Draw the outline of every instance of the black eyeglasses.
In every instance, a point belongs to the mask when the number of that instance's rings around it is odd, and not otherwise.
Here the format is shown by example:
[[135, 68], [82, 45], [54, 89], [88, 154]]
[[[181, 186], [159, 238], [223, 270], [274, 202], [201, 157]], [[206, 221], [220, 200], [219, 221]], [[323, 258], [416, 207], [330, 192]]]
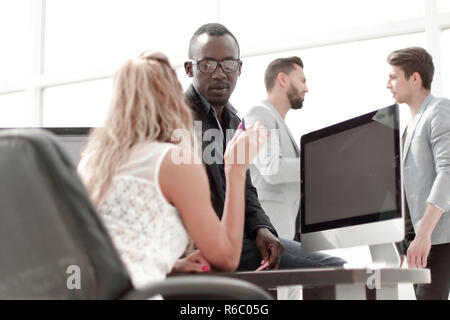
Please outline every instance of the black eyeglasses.
[[235, 72], [238, 70], [240, 63], [241, 65], [241, 60], [237, 59], [227, 59], [220, 61], [213, 60], [209, 59], [205, 59], [200, 61], [196, 60], [191, 60], [191, 62], [197, 64], [200, 71], [200, 72], [205, 73], [214, 73], [216, 70], [219, 64], [224, 72], [226, 73], [230, 73]]

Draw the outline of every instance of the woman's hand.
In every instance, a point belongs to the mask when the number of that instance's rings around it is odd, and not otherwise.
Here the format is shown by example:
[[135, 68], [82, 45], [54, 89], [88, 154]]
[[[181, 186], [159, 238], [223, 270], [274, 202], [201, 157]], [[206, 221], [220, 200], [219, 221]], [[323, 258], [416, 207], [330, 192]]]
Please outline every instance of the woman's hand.
[[195, 250], [195, 251], [184, 258], [179, 259], [176, 263], [172, 269], [171, 273], [200, 273], [209, 272], [211, 269], [210, 265], [207, 261], [201, 254], [199, 250]]

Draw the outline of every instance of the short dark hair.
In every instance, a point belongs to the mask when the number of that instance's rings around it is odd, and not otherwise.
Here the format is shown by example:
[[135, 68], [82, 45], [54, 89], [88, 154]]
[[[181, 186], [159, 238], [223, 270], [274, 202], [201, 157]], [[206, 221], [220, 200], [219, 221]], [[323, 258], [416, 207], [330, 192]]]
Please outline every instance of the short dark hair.
[[240, 49], [239, 44], [237, 40], [233, 34], [223, 25], [218, 23], [209, 23], [203, 25], [196, 30], [190, 41], [188, 55], [189, 59], [193, 59], [192, 47], [194, 43], [200, 35], [204, 34], [205, 33], [209, 35], [210, 36], [222, 36], [226, 34], [230, 35], [235, 41], [237, 45], [238, 49], [238, 58], [240, 55]]
[[394, 51], [388, 56], [387, 61], [390, 65], [397, 66], [401, 68], [405, 74], [405, 77], [408, 79], [414, 72], [418, 72], [421, 76], [423, 88], [430, 90], [434, 74], [434, 66], [433, 62], [432, 57], [426, 50], [420, 47], [410, 47], [402, 49]]
[[285, 58], [280, 58], [276, 59], [270, 63], [266, 69], [265, 74], [265, 86], [268, 93], [273, 87], [275, 83], [275, 80], [279, 73], [282, 72], [288, 74], [295, 69], [295, 65], [299, 65], [303, 69], [303, 63], [300, 58], [296, 56]]

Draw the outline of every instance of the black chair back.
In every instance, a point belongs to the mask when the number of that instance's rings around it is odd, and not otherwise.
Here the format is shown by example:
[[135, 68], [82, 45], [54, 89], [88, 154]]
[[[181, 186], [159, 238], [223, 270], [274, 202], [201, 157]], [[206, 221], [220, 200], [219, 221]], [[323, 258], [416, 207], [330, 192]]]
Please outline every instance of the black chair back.
[[122, 297], [133, 288], [128, 274], [92, 204], [72, 162], [58, 144], [53, 134], [41, 129], [0, 130], [0, 299], [114, 299]]

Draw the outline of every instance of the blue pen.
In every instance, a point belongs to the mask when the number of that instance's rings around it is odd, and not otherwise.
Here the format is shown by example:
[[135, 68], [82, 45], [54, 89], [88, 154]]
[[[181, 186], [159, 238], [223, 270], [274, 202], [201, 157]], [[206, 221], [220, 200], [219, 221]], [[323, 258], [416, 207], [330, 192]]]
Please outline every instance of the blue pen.
[[242, 130], [245, 131], [246, 129], [245, 125], [245, 121], [243, 117], [241, 122], [242, 126]]

